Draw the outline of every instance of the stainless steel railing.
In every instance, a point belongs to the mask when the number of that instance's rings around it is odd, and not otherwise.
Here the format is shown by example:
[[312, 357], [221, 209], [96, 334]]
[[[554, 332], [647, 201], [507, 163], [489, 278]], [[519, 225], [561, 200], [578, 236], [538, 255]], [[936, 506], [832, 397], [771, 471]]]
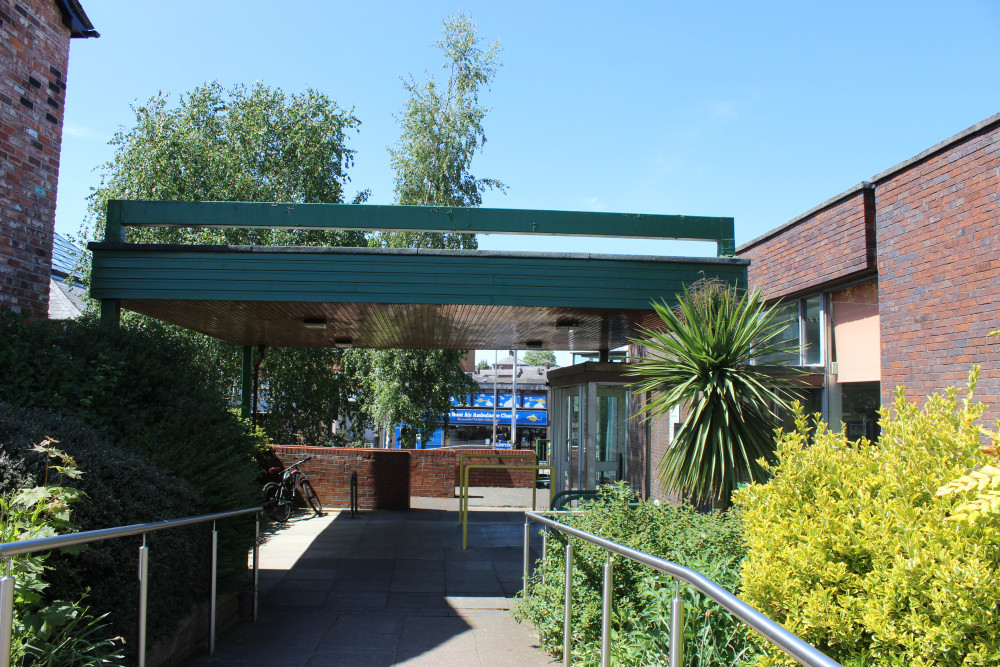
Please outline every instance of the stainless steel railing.
[[0, 544], [0, 558], [6, 561], [5, 576], [0, 579], [0, 667], [9, 667], [13, 624], [13, 597], [16, 581], [11, 575], [11, 559], [16, 556], [134, 535], [143, 535], [143, 543], [139, 550], [139, 609], [138, 666], [145, 667], [146, 618], [149, 550], [145, 537], [147, 533], [212, 521], [211, 544], [211, 587], [209, 648], [212, 654], [215, 650], [217, 542], [216, 521], [233, 517], [256, 514], [254, 543], [252, 560], [253, 578], [253, 620], [257, 621], [258, 609], [260, 521], [261, 507], [243, 509], [104, 529]]
[[[619, 555], [672, 576], [675, 581], [675, 593], [671, 606], [670, 639], [670, 653], [669, 664], [673, 667], [683, 665], [683, 601], [680, 596], [680, 586], [682, 581], [709, 597], [730, 613], [801, 664], [810, 667], [841, 667], [838, 663], [708, 578], [696, 571], [575, 528], [535, 512], [526, 511], [524, 534], [524, 589], [527, 594], [531, 524], [536, 523], [595, 545], [608, 552], [604, 570], [602, 609], [601, 666], [610, 666], [610, 619], [613, 569], [611, 554]], [[567, 538], [565, 570], [563, 666], [568, 667], [571, 644], [573, 545]], [[543, 559], [545, 556], [545, 535], [543, 535]]]

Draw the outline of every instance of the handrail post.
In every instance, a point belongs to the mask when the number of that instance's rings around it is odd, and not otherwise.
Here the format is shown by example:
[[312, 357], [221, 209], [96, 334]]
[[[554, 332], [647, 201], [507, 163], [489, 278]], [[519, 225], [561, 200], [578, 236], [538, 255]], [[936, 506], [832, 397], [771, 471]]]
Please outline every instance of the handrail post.
[[549, 531], [548, 527], [544, 527], [542, 533], [542, 570], [541, 581], [542, 585], [545, 585], [546, 570], [545, 566], [547, 563], [547, 544]]
[[[532, 495], [532, 511], [535, 511], [536, 507], [537, 484], [538, 482], [538, 469], [536, 466], [533, 470]], [[535, 464], [537, 467], [537, 458]]]
[[260, 512], [255, 515], [255, 536], [253, 550], [253, 593], [252, 591], [253, 601], [252, 618], [255, 623], [258, 619], [259, 580], [259, 556], [260, 534]]
[[603, 592], [602, 601], [602, 624], [601, 647], [601, 667], [610, 667], [610, 640], [611, 608], [613, 569], [611, 553], [607, 552], [606, 562], [604, 566]]
[[10, 667], [13, 621], [13, 601], [16, 582], [15, 578], [11, 577], [11, 558], [6, 558], [6, 573], [0, 580], [0, 667]]
[[146, 534], [143, 532], [143, 543], [139, 550], [139, 561], [138, 565], [140, 586], [139, 587], [139, 613], [138, 620], [139, 624], [138, 633], [138, 663], [139, 667], [145, 667], [146, 633], [147, 596], [148, 584], [148, 567], [149, 549], [146, 545]]
[[530, 530], [531, 522], [527, 515], [525, 516], [524, 531], [523, 571], [523, 582], [522, 591], [526, 596], [528, 589], [529, 563], [530, 558], [529, 554], [530, 546]]
[[572, 543], [570, 538], [567, 534], [567, 543], [565, 557], [564, 608], [563, 667], [569, 667], [570, 663], [571, 631], [572, 611], [571, 607], [572, 601], [572, 573], [573, 567], [572, 563], [573, 551]]
[[216, 640], [217, 571], [217, 558], [218, 536], [216, 522], [213, 521], [211, 535], [211, 571], [210, 594], [210, 617], [209, 640], [209, 654], [214, 656]]
[[683, 662], [684, 607], [683, 602], [680, 596], [680, 581], [675, 578], [675, 595], [671, 603], [670, 632], [670, 667], [681, 667]]

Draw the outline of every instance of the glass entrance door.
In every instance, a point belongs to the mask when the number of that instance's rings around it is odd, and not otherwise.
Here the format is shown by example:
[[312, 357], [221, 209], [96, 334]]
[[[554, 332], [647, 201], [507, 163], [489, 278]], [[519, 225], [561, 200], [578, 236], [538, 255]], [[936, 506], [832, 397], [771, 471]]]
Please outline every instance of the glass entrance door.
[[612, 484], [622, 479], [624, 474], [623, 465], [625, 458], [627, 406], [627, 389], [619, 385], [597, 385], [596, 392], [597, 414], [595, 438], [595, 471], [594, 488], [604, 484]]

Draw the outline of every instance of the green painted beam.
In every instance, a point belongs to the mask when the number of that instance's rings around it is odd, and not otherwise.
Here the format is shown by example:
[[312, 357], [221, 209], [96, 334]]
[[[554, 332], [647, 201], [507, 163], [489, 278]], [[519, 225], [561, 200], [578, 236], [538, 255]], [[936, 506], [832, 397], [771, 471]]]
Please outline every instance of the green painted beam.
[[115, 201], [109, 202], [107, 241], [115, 241], [113, 234], [121, 227], [182, 227], [370, 230], [416, 232], [524, 234], [691, 240], [716, 242], [719, 256], [732, 256], [735, 251], [734, 220], [730, 217], [720, 217], [453, 207], [437, 207], [374, 205], [153, 201]]
[[747, 260], [722, 258], [680, 259], [622, 258], [558, 255], [432, 251], [384, 252], [373, 248], [361, 253], [356, 249], [286, 249], [261, 252], [247, 248], [195, 252], [182, 245], [157, 249], [91, 244], [93, 255], [91, 297], [101, 299], [148, 299], [373, 303], [450, 304], [649, 309], [649, 301], [671, 295], [701, 277], [716, 277], [743, 287], [746, 283]]

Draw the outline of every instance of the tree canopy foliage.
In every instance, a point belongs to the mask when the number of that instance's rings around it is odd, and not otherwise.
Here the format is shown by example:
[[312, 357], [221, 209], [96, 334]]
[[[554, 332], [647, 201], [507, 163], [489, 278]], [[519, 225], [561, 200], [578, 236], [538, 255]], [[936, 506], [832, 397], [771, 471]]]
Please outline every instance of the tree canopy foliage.
[[[92, 190], [84, 237], [102, 239], [107, 203], [110, 199], [322, 203], [344, 203], [355, 152], [348, 147], [349, 136], [360, 128], [358, 117], [315, 89], [292, 95], [260, 83], [227, 89], [212, 81], [179, 96], [176, 105], [162, 92], [134, 108], [135, 125], [120, 129], [110, 141], [116, 155], [102, 166], [101, 184]], [[472, 391], [472, 381], [458, 369], [465, 351], [295, 349], [268, 349], [260, 363], [260, 383], [270, 416], [263, 424], [272, 440], [285, 443], [297, 437], [318, 445], [331, 441], [330, 424], [347, 416], [354, 425], [404, 423], [423, 430], [434, 430], [446, 419], [450, 395]], [[421, 86], [412, 79], [405, 86], [412, 96], [399, 120], [402, 132], [397, 148], [390, 150], [399, 204], [466, 206], [480, 204], [483, 189], [502, 186], [498, 180], [476, 178], [468, 171], [473, 154], [486, 142], [481, 122], [488, 110], [478, 103], [478, 89], [491, 81], [497, 66], [498, 44], [481, 50], [472, 20], [462, 15], [444, 21], [444, 38], [439, 43], [450, 76], [443, 88], [431, 77]], [[474, 235], [367, 233], [326, 230], [127, 228], [128, 242], [222, 244], [476, 248]], [[230, 378], [234, 399], [239, 377], [239, 348], [186, 330], [175, 329], [175, 335], [197, 340], [200, 355]], [[352, 203], [364, 203], [369, 193], [365, 189], [352, 196]], [[142, 327], [143, 316], [125, 314]]]
[[[143, 104], [134, 106], [135, 125], [120, 129], [110, 141], [116, 155], [103, 166], [101, 183], [90, 196], [87, 236], [101, 238], [107, 202], [112, 199], [212, 201], [280, 201], [302, 203], [342, 203], [354, 152], [346, 143], [361, 124], [352, 111], [341, 109], [331, 98], [314, 90], [292, 95], [261, 84], [224, 89], [218, 82], [208, 82], [179, 97], [176, 106], [162, 92]], [[264, 425], [272, 439], [286, 443], [294, 434], [316, 443], [329, 441], [332, 419], [347, 410], [348, 385], [335, 371], [342, 355], [338, 349], [289, 349], [269, 350], [260, 368], [260, 383], [267, 391], [270, 418]], [[368, 243], [363, 233], [326, 230], [127, 228], [128, 242], [283, 245], [363, 246]], [[175, 327], [175, 335], [194, 339], [208, 362], [223, 369], [234, 395], [238, 384], [240, 350], [235, 346]], [[365, 200], [367, 191], [354, 195], [355, 203]], [[142, 321], [142, 316], [127, 314], [127, 318]]]
[[[474, 22], [463, 14], [445, 19], [442, 40], [436, 44], [444, 56], [449, 79], [442, 88], [431, 75], [422, 86], [411, 79], [403, 84], [410, 96], [398, 121], [403, 131], [396, 148], [389, 149], [396, 174], [396, 203], [404, 205], [449, 206], [479, 206], [483, 189], [503, 186], [498, 180], [477, 178], [470, 173], [471, 159], [487, 140], [481, 123], [489, 110], [478, 103], [479, 88], [489, 85], [498, 66], [499, 43], [481, 50]], [[363, 408], [368, 416], [381, 425], [403, 424], [403, 446], [414, 446], [418, 430], [427, 434], [446, 424], [451, 396], [476, 391], [477, 385], [458, 366], [468, 352], [449, 350], [353, 350], [349, 354]], [[474, 234], [401, 233], [380, 233], [372, 243], [393, 247], [477, 248]]]
[[523, 356], [523, 361], [532, 366], [543, 366], [547, 364], [554, 366], [556, 365], [556, 357], [554, 351], [542, 350], [527, 350]]

